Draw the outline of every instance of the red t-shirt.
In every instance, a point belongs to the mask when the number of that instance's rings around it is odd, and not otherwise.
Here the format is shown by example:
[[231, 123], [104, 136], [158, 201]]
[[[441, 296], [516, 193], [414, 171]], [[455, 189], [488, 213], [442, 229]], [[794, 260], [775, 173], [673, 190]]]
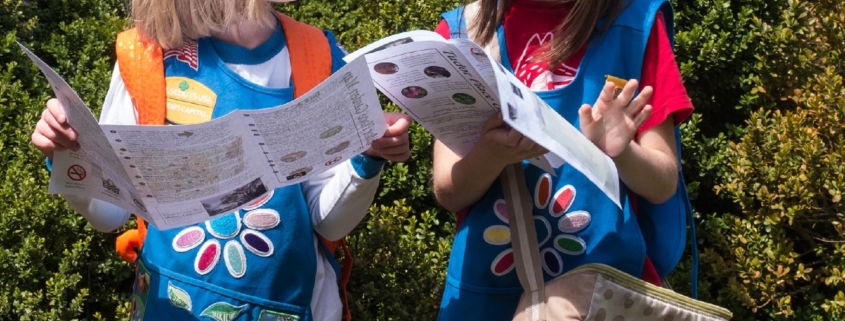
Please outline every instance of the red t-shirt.
[[[546, 62], [529, 62], [530, 58], [543, 53], [537, 50], [553, 38], [553, 31], [569, 12], [569, 8], [557, 6], [531, 0], [515, 0], [504, 17], [504, 25], [507, 53], [516, 76], [534, 91], [541, 91], [562, 88], [570, 83], [574, 77], [586, 50], [586, 46], [562, 64], [551, 70]], [[640, 87], [651, 86], [654, 93], [649, 102], [653, 108], [652, 114], [639, 130], [640, 134], [663, 122], [672, 114], [675, 125], [679, 124], [692, 114], [693, 106], [684, 87], [671, 45], [665, 29], [665, 20], [659, 12], [650, 34], [644, 56], [640, 82]], [[450, 37], [449, 28], [445, 21], [441, 22], [434, 31], [448, 39]]]
[[[546, 43], [553, 39], [554, 30], [569, 12], [570, 8], [528, 0], [515, 0], [504, 17], [504, 25], [507, 53], [517, 78], [534, 91], [542, 91], [563, 88], [572, 81], [586, 51], [586, 46], [559, 66], [549, 67], [547, 62], [539, 61], [531, 61], [532, 57], [543, 54], [539, 49]], [[650, 85], [653, 89], [653, 94], [649, 102], [653, 108], [652, 116], [638, 130], [642, 133], [665, 121], [672, 114], [675, 126], [691, 115], [693, 107], [684, 86], [665, 27], [665, 20], [662, 13], [658, 13], [650, 33], [645, 51], [640, 82], [640, 89]], [[650, 260], [647, 256], [641, 279], [660, 286], [660, 279]], [[446, 38], [450, 38], [449, 27], [445, 21], [441, 21], [434, 31]]]

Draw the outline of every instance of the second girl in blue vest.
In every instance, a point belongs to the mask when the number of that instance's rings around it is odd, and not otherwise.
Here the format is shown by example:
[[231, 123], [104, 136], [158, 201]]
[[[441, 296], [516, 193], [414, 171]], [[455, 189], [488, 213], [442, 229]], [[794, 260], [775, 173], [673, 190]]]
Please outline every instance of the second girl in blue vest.
[[[458, 213], [458, 229], [453, 246], [440, 315], [440, 320], [511, 320], [523, 290], [516, 276], [503, 193], [497, 178], [507, 164], [523, 163], [532, 195], [544, 276], [547, 281], [578, 266], [590, 263], [602, 263], [659, 285], [660, 277], [649, 257], [637, 217], [637, 201], [659, 204], [673, 197], [678, 189], [678, 166], [675, 126], [689, 116], [693, 108], [684, 88], [672, 50], [672, 7], [666, 0], [481, 0], [445, 14], [436, 31], [447, 38], [469, 37], [486, 48], [496, 48], [503, 64], [611, 158], [616, 164], [622, 183], [622, 209], [618, 207], [582, 174], [566, 164], [553, 175], [523, 161], [545, 153], [544, 149], [504, 124], [499, 114], [491, 118], [482, 129], [480, 143], [462, 158], [437, 141], [434, 151], [434, 189], [437, 200], [447, 209]], [[614, 86], [604, 80], [607, 75], [630, 80], [619, 97], [614, 99]]]

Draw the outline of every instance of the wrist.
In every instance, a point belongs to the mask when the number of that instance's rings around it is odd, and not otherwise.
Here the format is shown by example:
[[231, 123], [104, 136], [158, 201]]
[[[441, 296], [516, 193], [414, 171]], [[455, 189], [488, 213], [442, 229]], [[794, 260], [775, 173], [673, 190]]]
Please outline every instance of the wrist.
[[614, 162], [618, 162], [623, 161], [630, 158], [631, 156], [634, 152], [633, 150], [636, 143], [632, 140], [630, 143], [625, 146], [625, 147], [619, 154], [615, 155], [608, 155]]
[[366, 151], [361, 154], [361, 155], [366, 157], [374, 161], [385, 161], [386, 163], [386, 159], [385, 159], [378, 154], [369, 150]]
[[480, 141], [473, 149], [471, 149], [463, 159], [474, 167], [487, 168], [488, 171], [499, 173], [509, 164], [508, 160], [503, 157], [504, 155], [491, 145]]

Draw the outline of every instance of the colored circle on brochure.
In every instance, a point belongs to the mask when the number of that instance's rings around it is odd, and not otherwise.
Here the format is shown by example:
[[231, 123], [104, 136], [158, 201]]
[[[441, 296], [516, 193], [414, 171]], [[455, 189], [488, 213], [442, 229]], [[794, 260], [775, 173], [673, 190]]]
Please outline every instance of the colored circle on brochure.
[[397, 73], [399, 71], [399, 67], [395, 64], [390, 62], [382, 62], [382, 63], [375, 64], [374, 69], [377, 73], [386, 75], [393, 74]]
[[305, 151], [298, 151], [286, 155], [279, 159], [283, 162], [288, 163], [294, 162], [305, 157], [308, 153]]
[[452, 96], [452, 97], [455, 101], [462, 104], [467, 105], [475, 104], [477, 100], [472, 96], [468, 94], [462, 93], [457, 93]]
[[424, 69], [424, 74], [429, 77], [434, 78], [448, 78], [452, 75], [451, 74], [446, 68], [438, 66], [429, 66]]
[[289, 180], [305, 176], [306, 175], [313, 170], [313, 167], [308, 167], [300, 168], [290, 172], [288, 177], [286, 178]]
[[425, 97], [428, 93], [427, 90], [421, 87], [417, 86], [410, 86], [405, 88], [401, 90], [402, 95], [408, 98], [416, 99]]
[[350, 142], [349, 141], [345, 141], [334, 147], [326, 151], [325, 154], [328, 155], [336, 154], [341, 152], [350, 146]]
[[487, 56], [485, 52], [482, 50], [478, 48], [471, 48], [470, 50], [472, 54], [481, 57], [485, 57]]
[[330, 128], [324, 131], [320, 134], [320, 139], [326, 139], [334, 136], [341, 132], [343, 130], [343, 126], [342, 125], [338, 125]]
[[81, 181], [85, 179], [87, 175], [87, 173], [85, 169], [80, 165], [75, 164], [71, 166], [67, 169], [67, 174], [70, 179], [74, 181]]

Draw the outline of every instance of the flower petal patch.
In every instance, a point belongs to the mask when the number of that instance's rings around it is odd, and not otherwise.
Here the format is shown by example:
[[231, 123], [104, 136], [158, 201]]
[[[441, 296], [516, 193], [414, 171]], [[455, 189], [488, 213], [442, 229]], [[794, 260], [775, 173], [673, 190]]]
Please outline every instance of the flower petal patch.
[[278, 212], [272, 209], [257, 209], [249, 212], [245, 215], [243, 219], [243, 223], [246, 227], [257, 230], [265, 230], [273, 228], [277, 226], [280, 222], [280, 216]]
[[251, 210], [259, 208], [267, 203], [274, 195], [274, 190], [268, 193], [245, 206], [244, 209], [248, 211]]
[[206, 229], [214, 236], [221, 239], [227, 239], [235, 237], [240, 232], [241, 226], [241, 220], [239, 212], [235, 212], [206, 222]]
[[223, 254], [224, 252], [224, 262], [230, 274], [231, 275], [236, 278], [241, 278], [246, 273], [247, 263], [245, 253], [243, 247], [237, 241], [231, 240], [225, 244]]
[[515, 268], [515, 260], [514, 255], [512, 249], [507, 249], [498, 255], [493, 261], [491, 265], [491, 270], [494, 275], [499, 276], [505, 275], [511, 271]]
[[175, 251], [180, 252], [185, 252], [190, 250], [194, 248], [200, 244], [205, 240], [205, 233], [203, 229], [197, 226], [193, 226], [185, 229], [178, 233], [174, 238], [172, 242], [172, 246]]
[[537, 234], [538, 240], [538, 245], [542, 246], [551, 238], [552, 234], [552, 229], [551, 225], [545, 217], [537, 215], [539, 216], [534, 216], [535, 229]]
[[559, 251], [565, 254], [572, 255], [579, 255], [585, 252], [586, 248], [586, 244], [584, 240], [579, 237], [572, 235], [568, 235], [564, 234], [556, 237], [554, 243], [555, 248]]
[[510, 230], [508, 226], [500, 225], [489, 226], [484, 232], [483, 235], [485, 242], [492, 245], [504, 245], [510, 243], [511, 239]]
[[241, 240], [244, 246], [251, 252], [256, 255], [263, 257], [267, 257], [273, 254], [274, 249], [273, 245], [268, 238], [261, 233], [256, 231], [250, 230], [245, 230], [241, 235]]
[[221, 251], [219, 241], [215, 239], [211, 239], [204, 244], [200, 249], [195, 260], [194, 267], [196, 272], [201, 275], [204, 275], [208, 273], [215, 267], [219, 260]]
[[556, 192], [554, 196], [553, 203], [550, 207], [550, 214], [555, 217], [559, 217], [569, 209], [575, 199], [576, 191], [574, 187], [570, 185], [566, 185]]
[[201, 312], [200, 317], [205, 317], [210, 318], [216, 321], [230, 321], [235, 319], [246, 307], [246, 305], [236, 306], [228, 303], [222, 302], [214, 303]]
[[564, 216], [560, 219], [558, 223], [558, 227], [562, 232], [567, 233], [576, 233], [586, 228], [591, 222], [591, 216], [589, 212], [583, 211], [578, 211], [569, 213]]
[[535, 188], [535, 199], [534, 197], [535, 206], [539, 209], [545, 209], [551, 199], [551, 186], [552, 182], [551, 175], [547, 173], [541, 175], [539, 179]]
[[167, 291], [169, 300], [172, 305], [178, 308], [184, 309], [190, 313], [191, 313], [192, 305], [191, 299], [188, 293], [182, 289], [175, 286], [169, 281]]
[[552, 276], [557, 276], [561, 274], [563, 270], [563, 262], [561, 257], [553, 248], [548, 248], [541, 251], [541, 257], [543, 264], [543, 268], [546, 273]]
[[505, 223], [509, 223], [508, 216], [508, 208], [506, 203], [504, 199], [500, 199], [495, 202], [494, 207], [494, 211], [498, 218]]

